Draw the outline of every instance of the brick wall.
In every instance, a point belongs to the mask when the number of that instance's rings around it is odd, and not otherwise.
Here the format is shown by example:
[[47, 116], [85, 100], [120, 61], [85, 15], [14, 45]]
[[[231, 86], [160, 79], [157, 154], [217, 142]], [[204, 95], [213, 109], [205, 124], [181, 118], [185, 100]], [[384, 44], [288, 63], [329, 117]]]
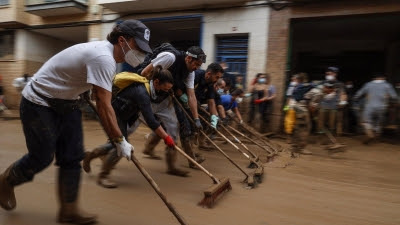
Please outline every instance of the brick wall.
[[278, 11], [271, 10], [271, 14], [269, 30], [267, 61], [267, 71], [271, 76], [271, 81], [275, 86], [277, 90], [277, 96], [274, 102], [274, 108], [273, 112], [271, 116], [271, 129], [276, 132], [280, 130], [281, 123], [282, 119], [282, 113], [283, 98], [285, 91], [286, 70], [287, 56], [289, 36], [289, 24], [290, 10], [291, 9], [288, 8]]

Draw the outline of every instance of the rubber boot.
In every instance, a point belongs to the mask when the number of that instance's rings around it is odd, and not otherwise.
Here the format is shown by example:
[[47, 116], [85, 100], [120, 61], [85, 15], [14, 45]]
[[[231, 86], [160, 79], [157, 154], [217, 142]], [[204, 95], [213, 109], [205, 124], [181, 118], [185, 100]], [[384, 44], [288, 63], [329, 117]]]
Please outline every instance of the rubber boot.
[[[206, 160], [204, 158], [200, 156], [196, 156], [196, 155], [193, 151], [190, 138], [182, 138], [181, 141], [182, 147], [186, 154], [188, 155], [198, 163], [200, 164]], [[188, 159], [189, 166], [190, 168], [197, 169], [196, 165], [189, 160]]]
[[5, 172], [0, 175], [0, 206], [6, 210], [13, 210], [16, 206], [16, 200], [14, 191], [14, 187], [19, 184], [23, 182], [18, 180], [21, 180], [16, 176], [15, 167], [15, 163], [14, 163], [7, 168]]
[[365, 129], [365, 132], [367, 136], [363, 142], [364, 144], [368, 144], [372, 142], [375, 138], [375, 137], [374, 133], [372, 129]]
[[168, 170], [167, 168], [167, 173], [171, 175], [179, 176], [183, 177], [187, 177], [189, 172], [187, 171], [181, 170], [176, 168], [175, 164], [176, 164], [177, 157], [177, 153], [175, 149], [171, 148], [167, 148], [166, 153], [166, 158], [167, 164]]
[[78, 208], [78, 197], [80, 178], [81, 171], [78, 169], [67, 170], [65, 169], [59, 169], [58, 180], [58, 195], [60, 203], [60, 210], [59, 210], [57, 222], [61, 223], [84, 224], [92, 224], [97, 222], [95, 215], [86, 213], [82, 211]]
[[121, 158], [117, 156], [116, 150], [108, 154], [106, 158], [103, 162], [102, 168], [100, 173], [99, 174], [97, 182], [99, 185], [105, 188], [116, 188], [117, 186], [117, 184], [109, 178], [110, 173], [113, 168], [114, 170], [114, 168]]
[[159, 156], [155, 155], [154, 151], [155, 149], [155, 148], [160, 141], [161, 139], [159, 136], [152, 133], [148, 138], [145, 144], [145, 147], [143, 153], [144, 154], [146, 155], [151, 159], [161, 160], [162, 158]]
[[[92, 160], [101, 156], [106, 156], [108, 152], [112, 149], [113, 149], [113, 145], [111, 143], [107, 143], [107, 144], [100, 146], [91, 151], [89, 151], [85, 152], [85, 156], [83, 160], [83, 168], [85, 172], [89, 173], [91, 172], [91, 168], [90, 164]], [[102, 161], [104, 162], [103, 159]]]

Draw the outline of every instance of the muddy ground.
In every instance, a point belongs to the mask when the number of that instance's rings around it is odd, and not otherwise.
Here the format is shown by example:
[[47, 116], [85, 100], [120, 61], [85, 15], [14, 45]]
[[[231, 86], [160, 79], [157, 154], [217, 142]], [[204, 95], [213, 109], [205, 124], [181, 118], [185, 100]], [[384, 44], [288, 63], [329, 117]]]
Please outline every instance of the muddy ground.
[[[212, 184], [211, 180], [200, 171], [191, 170], [189, 178], [174, 177], [165, 173], [165, 160], [158, 161], [145, 158], [141, 152], [143, 148], [144, 136], [150, 131], [142, 126], [130, 139], [136, 150], [135, 154], [187, 222], [192, 225], [349, 225], [400, 225], [400, 145], [385, 143], [378, 143], [371, 146], [360, 145], [360, 137], [339, 139], [349, 145], [345, 153], [328, 154], [318, 143], [308, 147], [315, 155], [290, 158], [288, 154], [284, 154], [272, 162], [266, 163], [264, 181], [254, 189], [247, 189], [241, 182], [244, 176], [218, 152], [202, 152], [207, 159], [203, 165], [217, 177], [229, 177], [233, 187], [232, 191], [224, 195], [211, 210], [196, 205], [203, 197], [203, 192]], [[92, 164], [93, 173], [83, 174], [80, 204], [85, 210], [99, 215], [99, 224], [106, 225], [170, 225], [179, 224], [134, 165], [126, 160], [121, 160], [112, 176], [120, 185], [118, 189], [104, 189], [96, 184], [96, 176], [100, 169], [101, 161], [97, 159]], [[10, 213], [0, 209], [0, 225], [31, 225], [56, 224], [55, 220], [58, 207], [55, 192], [55, 166], [51, 166], [36, 176], [33, 182], [27, 183], [16, 188], [17, 208]], [[19, 120], [0, 121], [0, 170], [4, 171], [6, 167], [26, 153], [25, 141]], [[105, 142], [106, 137], [96, 121], [84, 121], [85, 139], [85, 149], [91, 149]], [[222, 146], [244, 169], [248, 162], [228, 145]], [[183, 169], [189, 169], [185, 160], [180, 156], [178, 165]], [[163, 151], [164, 145], [160, 144], [157, 149], [157, 154], [164, 156]], [[257, 146], [249, 146], [255, 151], [261, 153]], [[272, 139], [284, 145], [284, 140]]]

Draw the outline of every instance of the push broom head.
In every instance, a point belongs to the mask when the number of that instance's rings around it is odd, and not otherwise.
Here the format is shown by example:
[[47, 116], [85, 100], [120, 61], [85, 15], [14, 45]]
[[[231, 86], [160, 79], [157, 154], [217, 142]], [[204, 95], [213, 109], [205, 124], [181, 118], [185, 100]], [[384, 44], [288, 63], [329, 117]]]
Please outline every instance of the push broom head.
[[204, 192], [204, 197], [198, 204], [201, 206], [209, 208], [212, 208], [216, 201], [218, 199], [226, 192], [230, 191], [232, 188], [232, 187], [228, 178], [224, 178], [220, 180], [220, 183], [216, 184], [215, 184], [210, 187], [205, 191]]

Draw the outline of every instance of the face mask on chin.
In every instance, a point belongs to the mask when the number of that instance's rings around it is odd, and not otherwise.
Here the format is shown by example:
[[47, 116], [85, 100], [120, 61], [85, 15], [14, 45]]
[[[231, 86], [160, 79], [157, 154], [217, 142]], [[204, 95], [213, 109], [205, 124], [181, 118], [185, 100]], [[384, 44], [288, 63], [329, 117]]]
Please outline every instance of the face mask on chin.
[[236, 101], [239, 105], [243, 100], [243, 98], [239, 97], [237, 99], [236, 97]]
[[138, 65], [144, 61], [146, 54], [142, 52], [135, 49], [131, 49], [126, 40], [124, 39], [127, 45], [130, 50], [126, 53], [125, 52], [123, 48], [122, 49], [123, 53], [124, 51], [125, 56], [124, 58], [126, 63], [127, 63], [133, 67], [137, 67]]

